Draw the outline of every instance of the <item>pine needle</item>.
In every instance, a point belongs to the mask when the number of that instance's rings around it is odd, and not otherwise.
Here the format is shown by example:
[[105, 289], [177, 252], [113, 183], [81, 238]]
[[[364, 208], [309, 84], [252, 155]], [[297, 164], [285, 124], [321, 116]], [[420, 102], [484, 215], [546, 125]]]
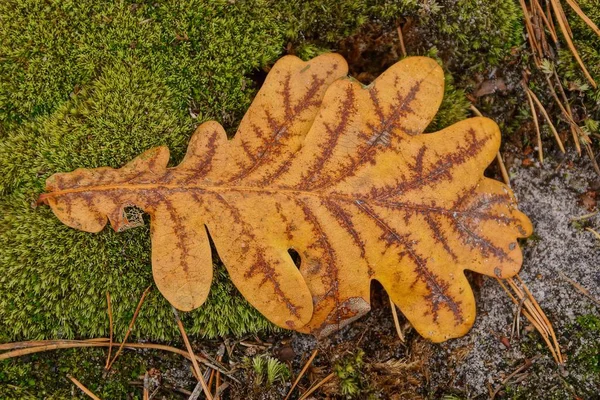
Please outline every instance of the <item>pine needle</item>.
[[295, 380], [292, 386], [288, 392], [284, 400], [287, 400], [290, 396], [297, 385], [309, 367], [319, 351], [318, 348], [313, 351], [311, 355], [303, 367], [299, 375], [298, 376]]
[[396, 331], [401, 342], [403, 343], [405, 342], [405, 338], [399, 322], [398, 314], [397, 313], [396, 306], [393, 302], [391, 298], [389, 298], [392, 314]]
[[190, 343], [187, 334], [181, 321], [178, 313], [176, 309], [172, 307], [173, 312], [179, 329], [184, 341], [186, 347], [190, 356], [189, 358], [191, 361], [198, 380], [202, 386], [205, 395], [208, 400], [213, 400], [213, 397], [204, 379]]
[[[124, 344], [127, 340], [132, 330], [140, 310], [143, 303], [145, 299], [151, 288], [151, 286], [148, 286], [142, 295], [139, 301], [131, 321], [130, 322], [128, 329], [122, 343], [121, 344], [113, 359], [106, 368], [106, 370], [110, 370], [110, 369], [120, 354], [123, 348]], [[112, 344], [109, 345], [112, 346]]]
[[105, 366], [105, 370], [109, 368], [113, 344], [113, 317], [111, 301], [110, 293], [107, 291], [106, 293], [108, 313], [109, 323], [109, 347]]
[[565, 153], [565, 150], [561, 140], [555, 127], [553, 124], [551, 119], [540, 101], [533, 91], [523, 84], [524, 89], [529, 93], [538, 107], [540, 111], [545, 118], [551, 130], [560, 149], [562, 153]]
[[298, 399], [300, 400], [305, 400], [315, 391], [320, 387], [333, 378], [334, 378], [335, 374], [331, 373], [326, 377], [318, 383], [314, 385], [306, 392]]
[[67, 378], [71, 380], [79, 389], [89, 397], [92, 399], [97, 400], [101, 400], [101, 399], [88, 389], [78, 380], [70, 375], [67, 375]]
[[566, 0], [569, 5], [578, 15], [599, 37], [600, 35], [600, 30], [596, 24], [583, 12], [575, 0]]
[[597, 85], [585, 66], [577, 50], [572, 41], [572, 33], [565, 14], [563, 9], [558, 0], [550, 0], [560, 28], [571, 52], [575, 58], [586, 78], [594, 88], [597, 88]]
[[538, 156], [541, 164], [544, 159], [543, 155], [543, 151], [541, 138], [541, 134], [538, 121], [537, 114], [532, 97], [528, 90], [525, 91], [531, 111], [534, 124], [536, 130], [536, 134], [538, 147]]

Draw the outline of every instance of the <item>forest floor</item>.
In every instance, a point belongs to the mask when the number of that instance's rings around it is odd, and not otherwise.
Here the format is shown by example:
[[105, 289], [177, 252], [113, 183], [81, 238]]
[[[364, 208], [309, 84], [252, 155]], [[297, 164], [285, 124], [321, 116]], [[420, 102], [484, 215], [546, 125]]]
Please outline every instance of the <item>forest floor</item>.
[[[226, 317], [216, 298], [208, 308], [187, 318], [195, 351], [224, 368], [218, 379], [214, 370], [207, 376], [213, 388], [220, 385], [225, 399], [282, 399], [313, 352], [319, 350], [291, 398], [298, 398], [315, 383], [324, 382], [309, 398], [410, 399], [600, 399], [600, 236], [599, 196], [600, 178], [587, 156], [579, 156], [570, 142], [565, 155], [559, 151], [549, 130], [543, 129], [544, 164], [538, 161], [536, 134], [521, 82], [527, 75], [552, 116], [560, 116], [531, 61], [516, 3], [505, 0], [497, 2], [443, 0], [441, 11], [435, 9], [436, 1], [425, 1], [419, 8], [391, 18], [386, 14], [366, 15], [365, 20], [340, 23], [321, 37], [310, 28], [311, 18], [301, 15], [305, 37], [282, 38], [280, 43], [268, 42], [271, 32], [259, 25], [257, 39], [266, 43], [234, 57], [255, 59], [225, 75], [244, 74], [245, 80], [231, 83], [212, 80], [208, 64], [194, 72], [210, 90], [230, 95], [212, 97], [177, 86], [190, 77], [170, 80], [133, 56], [122, 71], [113, 59], [98, 78], [80, 86], [92, 90], [79, 92], [79, 71], [69, 83], [60, 71], [71, 68], [67, 63], [52, 65], [58, 58], [34, 62], [35, 50], [14, 59], [27, 64], [26, 73], [40, 68], [40, 87], [11, 82], [13, 67], [0, 70], [1, 83], [24, 99], [13, 102], [0, 88], [0, 153], [20, 166], [15, 169], [2, 159], [0, 185], [2, 217], [0, 271], [5, 278], [30, 268], [35, 273], [19, 275], [12, 281], [0, 278], [0, 288], [9, 300], [0, 299], [0, 341], [51, 338], [57, 331], [65, 337], [88, 338], [106, 333], [105, 289], [109, 289], [117, 299], [115, 316], [119, 331], [124, 332], [142, 289], [151, 283], [148, 256], [148, 231], [128, 231], [124, 239], [107, 232], [100, 248], [111, 256], [92, 260], [87, 267], [97, 267], [98, 275], [75, 275], [71, 289], [82, 297], [91, 294], [84, 307], [68, 299], [44, 309], [52, 289], [44, 288], [23, 296], [38, 269], [29, 266], [38, 255], [42, 269], [54, 270], [61, 256], [42, 258], [35, 250], [46, 246], [52, 235], [24, 238], [29, 226], [5, 228], [14, 221], [30, 221], [29, 198], [40, 191], [43, 180], [56, 167], [69, 168], [72, 156], [54, 152], [52, 140], [41, 141], [33, 152], [16, 146], [33, 138], [78, 134], [80, 128], [84, 144], [76, 162], [119, 164], [140, 148], [168, 142], [179, 156], [192, 128], [204, 118], [218, 118], [231, 133], [273, 61], [287, 52], [307, 58], [327, 49], [338, 51], [350, 62], [350, 75], [367, 84], [402, 56], [397, 20], [401, 25], [406, 53], [432, 55], [444, 65], [448, 84], [446, 100], [432, 131], [471, 115], [470, 103], [501, 125], [503, 132], [502, 154], [521, 210], [533, 220], [534, 236], [521, 242], [525, 260], [520, 274], [552, 324], [565, 362], [558, 366], [540, 335], [522, 315], [495, 279], [469, 274], [477, 302], [477, 318], [473, 329], [464, 337], [435, 345], [420, 337], [400, 314], [404, 340], [399, 339], [387, 296], [379, 284], [372, 285], [372, 312], [320, 342], [308, 336], [273, 329], [256, 314], [249, 314], [249, 329], [239, 329], [228, 318], [242, 316], [248, 309], [234, 293], [234, 311]], [[105, 371], [106, 349], [80, 348], [51, 351], [0, 361], [0, 398], [86, 398], [66, 377], [71, 374], [103, 399], [142, 398], [144, 378], [155, 399], [187, 399], [197, 384], [188, 361], [173, 353], [144, 349], [126, 349], [109, 372]], [[584, 78], [575, 79], [570, 54], [560, 53], [555, 60], [564, 82], [578, 122], [599, 134], [594, 121], [600, 119], [598, 92], [583, 88]], [[131, 341], [158, 342], [184, 348], [172, 326], [170, 310], [157, 299], [155, 288], [142, 310]], [[451, 7], [459, 3], [467, 16], [484, 7], [512, 14], [504, 43], [482, 38], [484, 50], [476, 54], [475, 33], [469, 31], [468, 44], [459, 35], [473, 28], [462, 13]], [[134, 86], [144, 99], [157, 91], [155, 84], [166, 91], [151, 101], [159, 104], [134, 120], [142, 134], [131, 128], [129, 142], [113, 146], [125, 124], [120, 118], [123, 109], [139, 100], [127, 97]], [[124, 21], [121, 29], [132, 29], [131, 36], [151, 37], [146, 31], [149, 18], [135, 2], [103, 18], [101, 24]], [[202, 40], [190, 31], [165, 47], [165, 60], [180, 60], [184, 47]], [[133, 270], [134, 278], [117, 270], [104, 281], [102, 266], [122, 259], [124, 253], [130, 256], [120, 268]], [[73, 249], [92, 259], [98, 251], [90, 240], [78, 235]], [[126, 41], [124, 52], [158, 52], [159, 45]], [[222, 319], [227, 333], [211, 327], [211, 340], [199, 336], [203, 322], [217, 326]], [[114, 111], [115, 137], [88, 134], [87, 130], [111, 131], [110, 113]], [[569, 142], [568, 125], [563, 121], [556, 122], [562, 140]], [[502, 180], [498, 164], [492, 164], [485, 175]], [[583, 54], [597, 76], [596, 53]], [[130, 73], [132, 85], [110, 85]], [[591, 10], [600, 16], [600, 8], [591, 1], [580, 2]], [[473, 16], [475, 23], [493, 24], [494, 18]], [[251, 16], [238, 24], [258, 25], [259, 16]], [[76, 57], [81, 60], [99, 49], [91, 47]], [[68, 37], [68, 44], [83, 42], [78, 33]], [[161, 121], [145, 121], [170, 108]], [[27, 17], [27, 27], [36, 34], [36, 22]], [[229, 38], [230, 28], [210, 33]], [[127, 100], [113, 110], [105, 104], [120, 104], [113, 95]], [[60, 76], [50, 83], [43, 80], [55, 71]], [[32, 162], [33, 157], [46, 157], [50, 164]], [[218, 282], [219, 294], [234, 292]], [[103, 107], [83, 109], [85, 104], [102, 103]], [[497, 51], [503, 55], [498, 60], [486, 58]], [[48, 282], [65, 278], [58, 273], [49, 277]], [[36, 220], [53, 220], [49, 212]], [[157, 140], [145, 131], [164, 135]], [[38, 91], [43, 100], [29, 99]], [[17, 93], [15, 87], [23, 88], [28, 94]], [[39, 21], [53, 22], [47, 15]], [[77, 140], [64, 140], [63, 147]], [[106, 156], [114, 146], [115, 156]], [[97, 112], [104, 120], [93, 120]]]

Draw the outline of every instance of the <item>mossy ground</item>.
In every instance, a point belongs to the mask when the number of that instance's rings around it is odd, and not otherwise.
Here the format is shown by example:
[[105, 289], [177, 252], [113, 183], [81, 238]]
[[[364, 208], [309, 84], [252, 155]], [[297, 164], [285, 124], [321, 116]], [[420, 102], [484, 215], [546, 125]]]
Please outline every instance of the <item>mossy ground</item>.
[[[49, 175], [79, 167], [120, 166], [151, 146], [168, 145], [174, 166], [181, 158], [194, 128], [205, 120], [216, 119], [232, 135], [269, 67], [278, 58], [290, 52], [306, 59], [325, 51], [339, 51], [350, 61], [352, 74], [367, 82], [400, 57], [395, 25], [403, 23], [408, 53], [436, 56], [447, 71], [446, 97], [439, 114], [429, 130], [441, 128], [468, 116], [469, 94], [490, 75], [506, 77], [508, 90], [474, 100], [484, 113], [497, 119], [510, 142], [525, 146], [532, 141], [518, 129], [529, 116], [517, 83], [528, 57], [519, 3], [512, 0], [389, 0], [233, 1], [146, 2], [9, 0], [0, 2], [0, 289], [0, 340], [106, 336], [108, 332], [105, 293], [111, 291], [117, 338], [122, 337], [144, 288], [152, 284], [148, 225], [118, 234], [107, 228], [95, 236], [62, 226], [47, 207], [31, 208]], [[272, 326], [243, 300], [218, 264], [209, 300], [204, 306], [184, 317], [189, 334], [210, 337], [271, 330]], [[179, 336], [169, 306], [155, 289], [146, 300], [132, 336], [166, 341]], [[569, 12], [578, 47], [592, 74], [600, 81], [600, 40]], [[578, 111], [585, 110], [587, 119], [600, 120], [599, 91], [574, 89], [570, 94]], [[0, 383], [16, 385], [27, 392], [29, 376], [39, 377], [28, 363], [6, 364]], [[557, 68], [567, 82], [585, 83], [568, 50], [561, 51]], [[600, 21], [600, 9], [593, 0], [579, 1], [592, 20]], [[70, 351], [63, 362], [78, 365], [76, 351]], [[127, 390], [115, 383], [119, 396]], [[68, 396], [61, 385], [57, 397]]]

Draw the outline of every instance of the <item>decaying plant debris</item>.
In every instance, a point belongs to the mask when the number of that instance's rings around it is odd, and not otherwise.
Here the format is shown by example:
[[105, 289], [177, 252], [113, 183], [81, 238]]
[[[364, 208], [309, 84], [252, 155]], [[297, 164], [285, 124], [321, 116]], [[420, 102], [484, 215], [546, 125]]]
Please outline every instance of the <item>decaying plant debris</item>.
[[[191, 140], [186, 157], [178, 167], [166, 168], [170, 156], [166, 147], [151, 149], [122, 168], [83, 169], [51, 176], [39, 201], [50, 205], [59, 219], [68, 226], [89, 232], [100, 232], [108, 220], [117, 232], [128, 227], [125, 206], [136, 205], [151, 215], [153, 272], [158, 288], [173, 305], [186, 311], [196, 308], [206, 300], [212, 279], [212, 257], [205, 225], [234, 283], [245, 297], [271, 321], [282, 327], [324, 336], [365, 314], [370, 308], [370, 280], [379, 281], [420, 334], [436, 342], [465, 334], [475, 320], [475, 302], [463, 272], [464, 268], [499, 278], [511, 277], [519, 271], [522, 258], [516, 239], [528, 236], [532, 229], [529, 220], [517, 210], [511, 191], [499, 182], [483, 177], [483, 170], [495, 158], [501, 138], [497, 124], [486, 118], [469, 119], [432, 134], [421, 134], [435, 116], [444, 92], [443, 71], [433, 59], [412, 57], [396, 63], [367, 87], [345, 77], [348, 68], [340, 55], [324, 54], [306, 63], [290, 55], [275, 64], [231, 142], [220, 125], [211, 121], [200, 126]], [[299, 270], [287, 250], [294, 249], [302, 258]]]

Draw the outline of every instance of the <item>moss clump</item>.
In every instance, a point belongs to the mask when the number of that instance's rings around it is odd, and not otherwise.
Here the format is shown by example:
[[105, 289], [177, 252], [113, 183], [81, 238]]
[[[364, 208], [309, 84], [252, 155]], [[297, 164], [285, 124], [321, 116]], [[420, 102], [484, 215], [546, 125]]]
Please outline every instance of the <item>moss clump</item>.
[[[142, 398], [142, 389], [139, 385], [135, 386], [130, 382], [135, 381], [142, 383], [146, 370], [154, 369], [159, 374], [176, 368], [182, 370], [179, 382], [174, 382], [169, 374], [160, 374], [164, 386], [181, 386], [183, 382], [193, 386], [193, 377], [190, 372], [181, 367], [181, 357], [153, 351], [135, 352], [125, 350], [113, 366], [110, 373], [105, 373], [103, 366], [106, 359], [106, 349], [81, 348], [83, 349], [71, 349], [8, 360], [0, 361], [0, 399], [24, 399], [31, 400], [43, 398], [48, 399], [90, 399], [68, 379], [67, 374], [75, 377], [100, 398], [109, 399]], [[159, 395], [172, 395], [166, 390]], [[180, 398], [172, 396], [164, 398]]]

